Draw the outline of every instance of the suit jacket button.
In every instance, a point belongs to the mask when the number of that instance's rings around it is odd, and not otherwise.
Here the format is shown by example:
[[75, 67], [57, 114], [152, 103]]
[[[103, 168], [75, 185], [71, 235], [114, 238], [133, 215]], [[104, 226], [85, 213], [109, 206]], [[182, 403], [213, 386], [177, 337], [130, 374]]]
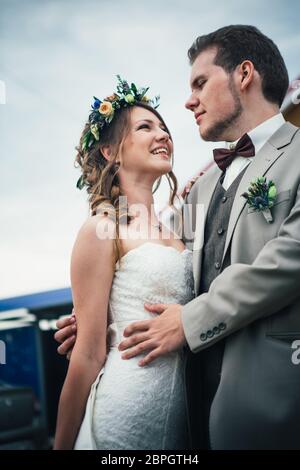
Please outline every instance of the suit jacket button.
[[216, 325], [213, 329], [213, 332], [215, 335], [220, 333], [220, 328], [217, 326]]
[[214, 335], [213, 331], [212, 330], [208, 330], [207, 332], [207, 336], [208, 338], [212, 338]]
[[222, 203], [225, 203], [227, 201], [227, 197], [225, 196], [223, 196], [222, 201]]
[[206, 342], [207, 337], [208, 336], [204, 333], [203, 332], [200, 336], [200, 340], [204, 342], [205, 340]]
[[215, 264], [215, 268], [218, 269], [220, 269], [221, 266], [219, 262], [216, 262]]
[[219, 325], [219, 329], [221, 330], [225, 330], [226, 328], [226, 324], [223, 322], [222, 321]]

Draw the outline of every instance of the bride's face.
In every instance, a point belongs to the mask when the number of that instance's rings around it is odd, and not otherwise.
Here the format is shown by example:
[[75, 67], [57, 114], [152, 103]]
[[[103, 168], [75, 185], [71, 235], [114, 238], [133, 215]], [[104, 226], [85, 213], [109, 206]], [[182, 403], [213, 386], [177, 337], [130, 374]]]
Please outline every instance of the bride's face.
[[169, 134], [163, 123], [155, 114], [148, 110], [137, 106], [132, 108], [130, 118], [131, 119], [129, 132], [124, 141], [122, 149], [121, 168], [123, 171], [146, 176], [156, 178], [171, 171], [172, 168], [171, 159], [173, 151], [173, 145]]

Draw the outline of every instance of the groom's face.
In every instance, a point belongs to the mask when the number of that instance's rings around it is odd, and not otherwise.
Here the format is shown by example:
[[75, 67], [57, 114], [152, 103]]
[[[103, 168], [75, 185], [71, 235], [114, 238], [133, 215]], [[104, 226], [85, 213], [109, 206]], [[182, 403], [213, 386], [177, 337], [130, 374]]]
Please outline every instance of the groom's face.
[[202, 138], [207, 141], [214, 141], [229, 140], [233, 126], [236, 126], [238, 119], [242, 112], [242, 107], [237, 89], [234, 80], [234, 73], [228, 74], [221, 66], [213, 64], [217, 50], [214, 48], [201, 52], [192, 65], [190, 82], [191, 90], [191, 95], [185, 105], [187, 109], [191, 110], [194, 114], [199, 131]]

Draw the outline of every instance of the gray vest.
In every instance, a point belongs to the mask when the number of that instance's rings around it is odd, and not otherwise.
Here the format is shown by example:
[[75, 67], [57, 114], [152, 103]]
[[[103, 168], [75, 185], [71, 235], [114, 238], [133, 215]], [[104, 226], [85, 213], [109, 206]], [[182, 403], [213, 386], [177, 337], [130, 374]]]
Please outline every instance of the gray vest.
[[246, 168], [235, 179], [227, 191], [222, 187], [223, 175], [218, 182], [211, 200], [209, 207], [205, 227], [204, 242], [200, 286], [200, 294], [208, 291], [211, 283], [220, 273], [225, 268], [230, 265], [230, 260], [229, 256], [225, 259], [222, 267], [221, 267], [225, 244], [226, 235], [231, 211], [236, 192]]

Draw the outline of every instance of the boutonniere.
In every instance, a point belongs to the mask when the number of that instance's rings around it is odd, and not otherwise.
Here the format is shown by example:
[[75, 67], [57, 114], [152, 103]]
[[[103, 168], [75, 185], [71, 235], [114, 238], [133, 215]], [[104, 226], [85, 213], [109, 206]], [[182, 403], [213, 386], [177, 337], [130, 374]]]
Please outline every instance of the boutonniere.
[[272, 223], [273, 219], [270, 209], [273, 207], [277, 192], [276, 186], [272, 180], [267, 181], [265, 177], [259, 177], [251, 182], [247, 192], [243, 193], [242, 195], [246, 200], [249, 207], [255, 211], [262, 212], [265, 218], [268, 223]]

